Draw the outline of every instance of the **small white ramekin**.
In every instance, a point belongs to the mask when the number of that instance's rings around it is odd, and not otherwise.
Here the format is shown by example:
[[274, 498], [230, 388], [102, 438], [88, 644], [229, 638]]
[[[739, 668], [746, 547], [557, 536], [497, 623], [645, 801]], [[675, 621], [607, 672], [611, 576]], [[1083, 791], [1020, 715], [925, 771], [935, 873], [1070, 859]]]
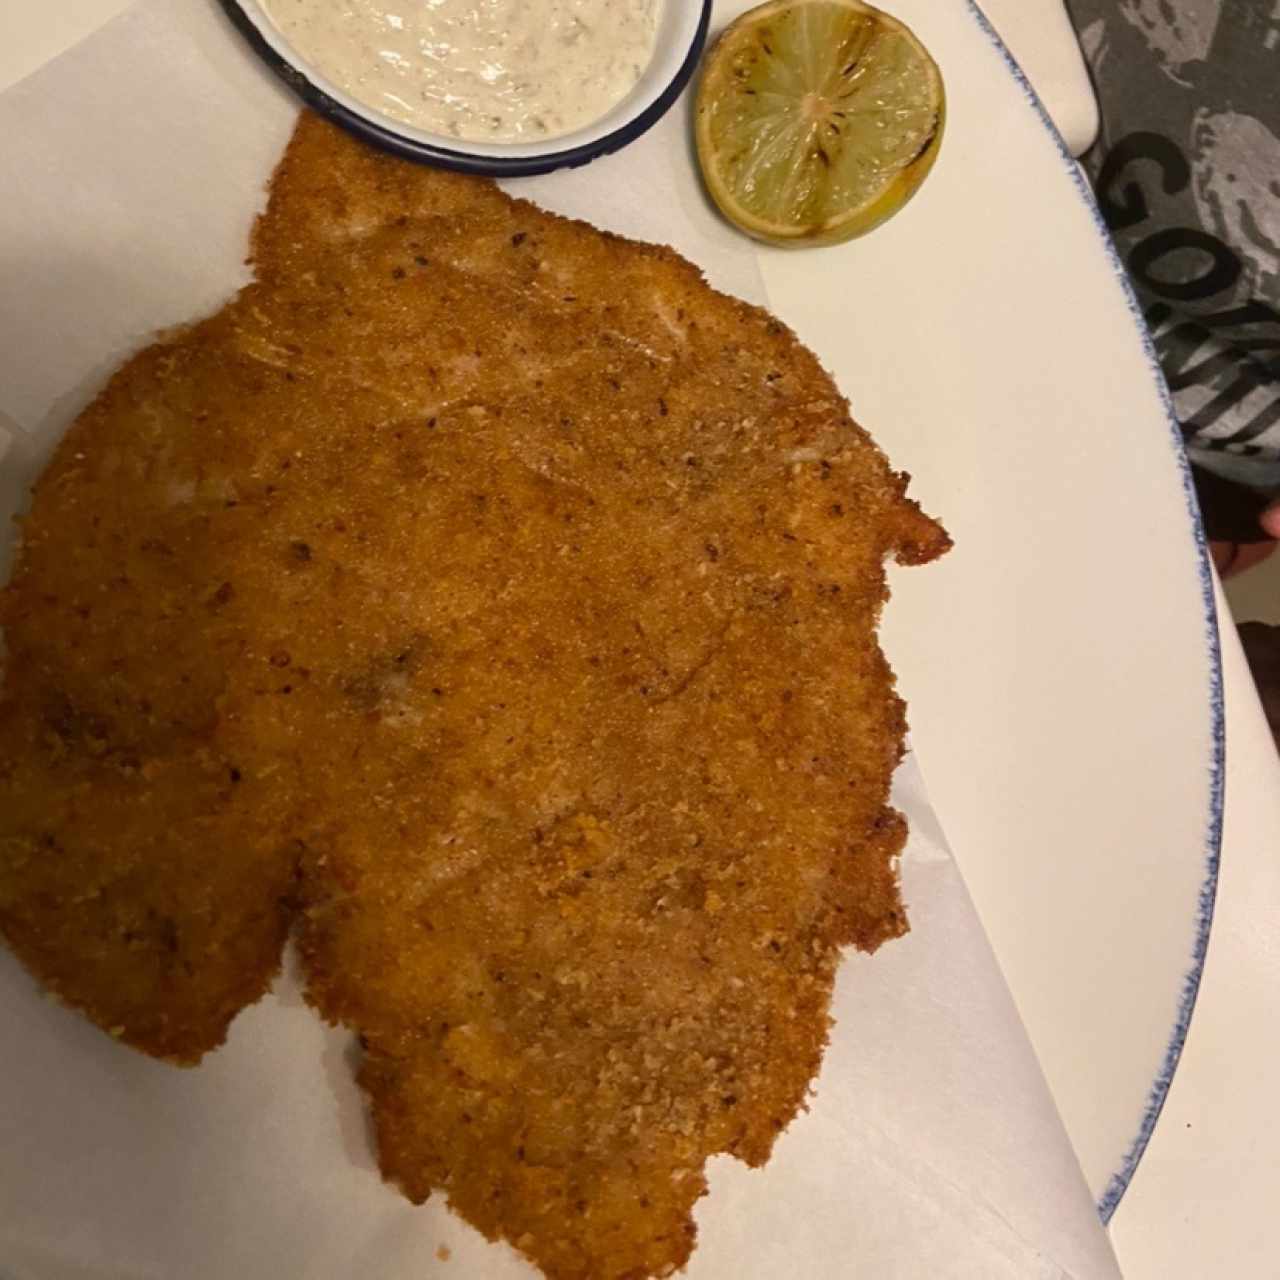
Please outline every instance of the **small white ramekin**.
[[705, 43], [713, 0], [665, 0], [653, 57], [634, 89], [604, 116], [585, 127], [543, 142], [499, 143], [465, 142], [428, 132], [400, 122], [349, 96], [303, 59], [271, 21], [259, 0], [220, 0], [230, 19], [256, 52], [310, 107], [362, 139], [402, 157], [459, 171], [494, 176], [522, 176], [579, 166], [622, 148], [649, 129], [677, 100], [695, 70]]

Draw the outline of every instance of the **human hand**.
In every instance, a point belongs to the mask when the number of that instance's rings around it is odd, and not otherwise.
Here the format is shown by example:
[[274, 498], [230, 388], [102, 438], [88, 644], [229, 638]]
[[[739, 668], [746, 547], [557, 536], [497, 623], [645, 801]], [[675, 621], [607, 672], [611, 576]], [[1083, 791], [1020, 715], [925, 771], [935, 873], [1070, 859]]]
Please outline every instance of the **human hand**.
[[1272, 554], [1280, 543], [1280, 498], [1276, 498], [1257, 514], [1257, 527], [1262, 537], [1257, 540], [1211, 540], [1210, 552], [1219, 574], [1224, 580], [1255, 566]]

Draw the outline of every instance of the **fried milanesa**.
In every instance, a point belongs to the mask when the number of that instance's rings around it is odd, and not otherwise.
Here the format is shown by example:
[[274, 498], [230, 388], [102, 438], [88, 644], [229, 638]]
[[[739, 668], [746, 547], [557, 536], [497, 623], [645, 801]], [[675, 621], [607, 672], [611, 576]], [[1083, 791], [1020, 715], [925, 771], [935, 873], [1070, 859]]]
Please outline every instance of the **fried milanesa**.
[[312, 117], [301, 120], [254, 238], [257, 280], [218, 315], [130, 360], [75, 425], [39, 485], [3, 613], [10, 651], [0, 723], [0, 925], [11, 947], [46, 985], [131, 1046], [187, 1064], [222, 1042], [230, 1018], [269, 985], [292, 928], [317, 1010], [359, 1032], [382, 1169], [415, 1201], [437, 1191], [489, 1238], [504, 1237], [555, 1278], [666, 1274], [689, 1257], [705, 1160], [719, 1151], [759, 1164], [802, 1103], [820, 1062], [839, 947], [873, 947], [905, 928], [892, 864], [904, 831], [885, 799], [903, 738], [903, 712], [875, 639], [887, 555], [915, 564], [943, 551], [947, 536], [917, 509], [813, 357], [768, 314], [712, 292], [678, 256], [543, 213], [484, 182], [413, 167], [365, 150]]

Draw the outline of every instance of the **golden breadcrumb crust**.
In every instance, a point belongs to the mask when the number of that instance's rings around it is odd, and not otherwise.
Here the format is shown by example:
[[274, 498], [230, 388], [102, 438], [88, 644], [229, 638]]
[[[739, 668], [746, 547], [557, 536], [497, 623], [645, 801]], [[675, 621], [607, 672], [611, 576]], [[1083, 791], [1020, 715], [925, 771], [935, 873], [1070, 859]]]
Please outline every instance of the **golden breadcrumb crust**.
[[465, 1219], [562, 1280], [664, 1275], [688, 1260], [707, 1157], [724, 1151], [757, 1165], [803, 1103], [826, 1043], [832, 977], [843, 945], [871, 948], [905, 929], [893, 865], [905, 828], [885, 801], [904, 735], [903, 709], [875, 639], [887, 556], [918, 564], [949, 545], [940, 527], [920, 513], [813, 356], [770, 314], [714, 292], [671, 251], [625, 241], [510, 198], [488, 182], [415, 167], [370, 151], [305, 115], [276, 174], [254, 241], [256, 280], [218, 314], [132, 358], [77, 421], [39, 483], [1, 615], [10, 649], [0, 716], [0, 931], [43, 984], [130, 1046], [187, 1064], [221, 1043], [233, 1015], [267, 990], [294, 931], [314, 1007], [360, 1034], [382, 1170], [416, 1201], [440, 1191]]

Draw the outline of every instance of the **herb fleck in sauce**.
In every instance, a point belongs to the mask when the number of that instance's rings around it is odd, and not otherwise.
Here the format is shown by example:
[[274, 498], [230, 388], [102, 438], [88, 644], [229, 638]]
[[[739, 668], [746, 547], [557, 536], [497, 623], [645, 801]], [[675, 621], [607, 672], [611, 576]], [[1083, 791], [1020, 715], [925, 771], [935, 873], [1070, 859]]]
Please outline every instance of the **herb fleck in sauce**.
[[594, 122], [625, 97], [639, 79], [652, 54], [662, 0], [262, 0], [269, 17], [305, 61], [355, 99], [395, 119], [433, 133], [469, 141], [511, 142], [550, 139]]

